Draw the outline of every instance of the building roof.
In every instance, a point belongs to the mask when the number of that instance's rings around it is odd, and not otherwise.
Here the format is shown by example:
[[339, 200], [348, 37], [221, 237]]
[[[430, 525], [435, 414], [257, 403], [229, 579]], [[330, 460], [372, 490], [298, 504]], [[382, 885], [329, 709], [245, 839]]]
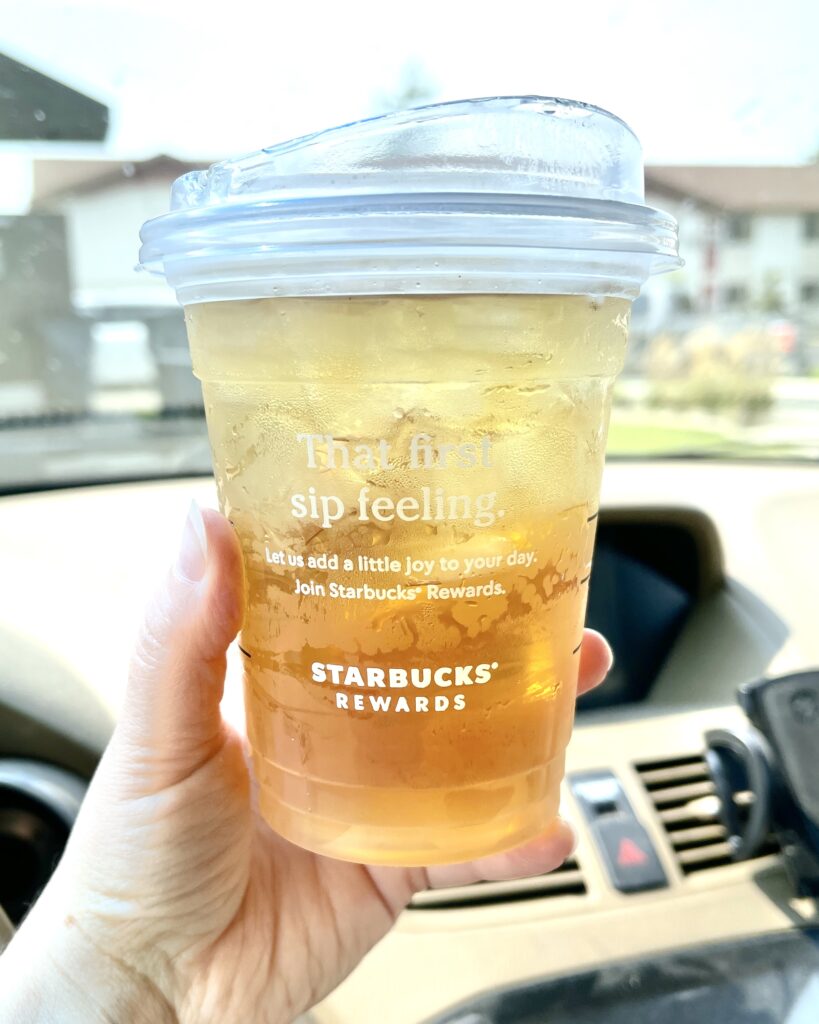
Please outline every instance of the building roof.
[[182, 161], [162, 154], [148, 160], [135, 162], [103, 160], [34, 159], [33, 164], [33, 184], [32, 207], [40, 207], [65, 196], [94, 192], [126, 179], [159, 180], [169, 182], [189, 171], [206, 167], [208, 163]]
[[764, 213], [792, 213], [819, 212], [819, 163], [800, 166], [651, 166], [646, 168], [646, 190], [669, 194], [677, 198], [691, 198], [712, 207], [731, 212]]
[[105, 140], [109, 124], [109, 110], [104, 104], [0, 52], [0, 140], [17, 142], [36, 141], [61, 142], [101, 142]]

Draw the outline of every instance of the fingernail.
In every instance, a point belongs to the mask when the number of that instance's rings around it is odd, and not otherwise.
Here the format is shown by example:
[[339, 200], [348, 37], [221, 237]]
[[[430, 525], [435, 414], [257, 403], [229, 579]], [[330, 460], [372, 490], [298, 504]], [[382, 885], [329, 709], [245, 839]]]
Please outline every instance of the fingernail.
[[596, 630], [589, 629], [587, 632], [595, 634], [603, 644], [607, 653], [608, 659], [608, 666], [604, 672], [608, 673], [614, 665], [614, 652], [608, 640], [603, 634]]
[[613, 649], [609, 643], [604, 636], [604, 640], [608, 653], [608, 667], [606, 670], [607, 675], [614, 666], [615, 658]]
[[204, 577], [207, 564], [207, 538], [203, 519], [199, 508], [196, 502], [192, 501], [189, 508], [183, 531], [175, 569], [178, 576], [192, 583], [198, 582]]

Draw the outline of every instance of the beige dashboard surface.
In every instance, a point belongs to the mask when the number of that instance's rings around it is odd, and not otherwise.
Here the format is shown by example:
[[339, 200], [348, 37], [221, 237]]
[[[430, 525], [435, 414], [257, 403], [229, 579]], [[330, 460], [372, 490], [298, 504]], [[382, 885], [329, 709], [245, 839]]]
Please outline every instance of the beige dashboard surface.
[[[782, 870], [772, 857], [682, 877], [633, 766], [634, 762], [700, 753], [704, 730], [736, 719], [731, 709], [679, 709], [578, 728], [569, 750], [569, 770], [610, 768], [619, 774], [641, 820], [651, 831], [672, 884], [670, 888], [637, 895], [621, 896], [610, 888], [587, 834], [582, 831], [577, 858], [588, 891], [583, 895], [532, 899], [488, 906], [407, 911], [391, 934], [313, 1015], [323, 1024], [414, 1024], [477, 991], [518, 980], [591, 966], [603, 961], [732, 936], [790, 927], [815, 911], [790, 899]], [[172, 558], [190, 500], [216, 504], [211, 480], [186, 480], [59, 491], [0, 499], [0, 558], [5, 586], [0, 587], [0, 625], [49, 653], [87, 681], [115, 713], [119, 707], [133, 638], [147, 597]], [[691, 507], [705, 512], [716, 524], [723, 546], [727, 573], [765, 601], [786, 622], [790, 635], [768, 669], [780, 673], [819, 664], [816, 610], [819, 605], [819, 469], [807, 467], [668, 462], [623, 463], [607, 466], [601, 503], [605, 509]], [[225, 710], [233, 720], [242, 720], [236, 658], [232, 662]], [[579, 818], [567, 795], [566, 814]]]

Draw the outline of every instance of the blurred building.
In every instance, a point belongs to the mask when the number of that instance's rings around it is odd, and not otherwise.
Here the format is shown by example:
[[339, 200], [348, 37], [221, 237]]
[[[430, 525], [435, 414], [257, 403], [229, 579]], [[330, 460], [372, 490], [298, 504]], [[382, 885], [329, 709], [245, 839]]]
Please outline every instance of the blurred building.
[[38, 159], [33, 162], [32, 211], [40, 213], [60, 214], [65, 220], [71, 274], [73, 303], [78, 310], [120, 307], [175, 305], [174, 294], [161, 279], [137, 270], [140, 228], [145, 221], [168, 211], [171, 184], [179, 175], [205, 164], [189, 164], [161, 155], [143, 162]]
[[670, 279], [678, 305], [703, 312], [752, 312], [802, 318], [819, 318], [819, 163], [801, 166], [653, 166], [646, 170], [646, 191], [653, 201], [678, 216], [681, 226], [680, 248], [688, 266]]
[[0, 327], [0, 363], [2, 367], [0, 416], [84, 413], [126, 407], [145, 412], [187, 410], [201, 407], [201, 390], [192, 373], [183, 320], [172, 290], [162, 279], [138, 270], [139, 230], [145, 221], [167, 211], [172, 180], [193, 167], [166, 156], [136, 163], [95, 159], [34, 159], [31, 163], [31, 208], [26, 214], [0, 217], [0, 297], [6, 314]]

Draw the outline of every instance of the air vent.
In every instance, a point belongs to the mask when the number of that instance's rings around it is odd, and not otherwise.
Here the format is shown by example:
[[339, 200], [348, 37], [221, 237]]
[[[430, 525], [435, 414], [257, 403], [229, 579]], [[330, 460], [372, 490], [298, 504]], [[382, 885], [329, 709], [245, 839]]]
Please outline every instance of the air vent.
[[[726, 831], [720, 820], [720, 804], [704, 758], [699, 754], [635, 765], [669, 838], [681, 870], [686, 876], [700, 871], [722, 867], [734, 863]], [[771, 836], [755, 856], [759, 857], [777, 853], [779, 847]], [[753, 797], [751, 793], [739, 793], [735, 799], [740, 810], [749, 807]]]
[[479, 906], [530, 899], [554, 898], [569, 896], [583, 896], [586, 892], [586, 887], [576, 859], [570, 858], [559, 868], [548, 874], [529, 878], [500, 882], [477, 882], [466, 886], [433, 890], [415, 895], [409, 909], [447, 909]]
[[13, 924], [18, 924], [47, 882], [61, 854], [79, 808], [86, 786], [85, 782], [74, 774], [52, 765], [30, 760], [1, 758], [0, 763], [0, 903]]

